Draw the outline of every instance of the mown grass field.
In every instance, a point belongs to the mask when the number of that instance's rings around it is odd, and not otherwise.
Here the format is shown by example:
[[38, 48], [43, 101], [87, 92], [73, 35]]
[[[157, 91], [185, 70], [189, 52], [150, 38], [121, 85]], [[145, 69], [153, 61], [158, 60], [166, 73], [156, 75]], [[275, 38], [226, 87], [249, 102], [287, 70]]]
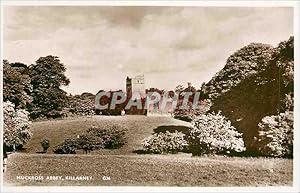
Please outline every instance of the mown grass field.
[[[33, 185], [37, 186], [44, 185], [92, 185], [96, 186], [100, 185], [104, 186], [115, 185], [164, 186], [276, 186], [292, 186], [292, 160], [259, 158], [229, 158], [217, 156], [215, 157], [192, 157], [185, 155], [85, 155], [54, 155], [22, 154], [19, 153], [11, 155], [8, 171], [3, 175], [9, 184], [20, 185]], [[15, 179], [17, 175], [29, 176], [33, 175], [52, 176], [79, 176], [83, 175], [92, 176], [94, 180], [88, 181], [75, 181], [61, 180], [53, 181], [45, 180], [41, 181], [19, 180]], [[106, 181], [102, 180], [103, 176], [110, 176], [111, 180]]]
[[[96, 116], [91, 118], [78, 118], [71, 120], [65, 120], [38, 122], [33, 123], [33, 138], [25, 147], [24, 153], [16, 153], [9, 155], [7, 172], [4, 173], [4, 183], [7, 185], [26, 185], [30, 186], [51, 185], [56, 186], [65, 185], [122, 186], [120, 185], [147, 186], [292, 186], [293, 168], [293, 160], [288, 159], [258, 158], [226, 157], [221, 156], [199, 157], [193, 157], [189, 154], [147, 155], [138, 155], [132, 151], [139, 149], [141, 140], [150, 135], [157, 126], [164, 125], [187, 125], [187, 123], [176, 120], [170, 117], [152, 117], [138, 116], [110, 117]], [[116, 150], [108, 150], [96, 151], [89, 154], [63, 155], [57, 155], [52, 153], [51, 149], [66, 138], [74, 137], [87, 129], [92, 125], [102, 124], [110, 124], [117, 123], [126, 125], [128, 128], [127, 136], [129, 140], [127, 144], [121, 148]], [[92, 176], [93, 179], [89, 181], [51, 180], [42, 180], [38, 181], [28, 180], [18, 180], [16, 176], [33, 176], [31, 175], [40, 176]], [[50, 139], [51, 146], [47, 154], [40, 154], [35, 152], [41, 151], [40, 141], [44, 138]], [[111, 180], [102, 180], [103, 176], [109, 176]]]

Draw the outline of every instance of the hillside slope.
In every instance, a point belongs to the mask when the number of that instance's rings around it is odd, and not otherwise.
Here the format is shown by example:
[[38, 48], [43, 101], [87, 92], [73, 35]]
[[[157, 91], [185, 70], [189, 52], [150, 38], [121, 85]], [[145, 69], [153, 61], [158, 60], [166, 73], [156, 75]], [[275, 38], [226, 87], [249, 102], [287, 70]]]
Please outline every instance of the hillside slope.
[[154, 129], [162, 125], [179, 125], [186, 126], [190, 123], [174, 119], [171, 117], [151, 117], [136, 115], [128, 115], [126, 116], [94, 116], [90, 118], [85, 117], [81, 117], [72, 119], [50, 121], [34, 122], [32, 126], [32, 130], [33, 136], [32, 138], [25, 147], [25, 151], [29, 153], [33, 153], [40, 152], [42, 149], [40, 142], [45, 138], [50, 139], [50, 147], [47, 153], [53, 153], [51, 149], [64, 141], [64, 139], [71, 138], [75, 138], [76, 136], [81, 134], [88, 129], [92, 125], [104, 127], [109, 124], [118, 124], [126, 126], [128, 130], [126, 134], [127, 134], [128, 143], [119, 149], [109, 150], [104, 149], [91, 152], [94, 154], [129, 154], [136, 150], [141, 149], [141, 141], [152, 134]]

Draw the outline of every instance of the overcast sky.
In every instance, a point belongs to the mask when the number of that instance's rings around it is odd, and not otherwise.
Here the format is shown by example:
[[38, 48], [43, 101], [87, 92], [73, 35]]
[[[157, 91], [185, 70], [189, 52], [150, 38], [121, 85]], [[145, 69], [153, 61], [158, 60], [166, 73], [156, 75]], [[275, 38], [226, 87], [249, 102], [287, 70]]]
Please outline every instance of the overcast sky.
[[228, 57], [238, 49], [252, 42], [266, 43], [276, 46], [280, 41], [287, 40], [293, 33], [293, 8], [231, 8], [201, 7], [99, 7], [78, 6], [70, 7], [46, 6], [34, 7], [30, 6], [24, 7], [13, 7], [5, 6], [4, 11], [4, 58], [12, 62], [21, 62], [32, 65], [40, 56], [57, 55], [67, 68], [66, 74], [70, 79], [71, 83], [65, 90], [71, 93], [91, 92], [95, 93], [101, 89], [124, 89], [126, 75], [132, 76], [140, 74], [145, 74], [146, 87], [157, 87], [163, 89], [170, 89], [179, 84], [186, 84], [191, 81], [195, 87], [199, 87], [203, 81], [208, 81], [218, 70], [222, 69]]

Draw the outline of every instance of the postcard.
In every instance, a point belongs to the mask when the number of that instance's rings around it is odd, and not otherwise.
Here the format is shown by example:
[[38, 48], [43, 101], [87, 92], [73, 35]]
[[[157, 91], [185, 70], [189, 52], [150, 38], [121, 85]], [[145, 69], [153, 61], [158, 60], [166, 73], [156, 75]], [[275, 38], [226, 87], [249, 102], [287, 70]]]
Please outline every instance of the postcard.
[[133, 192], [140, 191], [155, 192], [159, 191], [226, 192], [236, 191], [241, 192], [299, 192], [299, 186], [299, 139], [299, 124], [297, 120], [299, 109], [297, 82], [299, 63], [299, 2], [261, 1], [257, 2], [241, 1], [149, 1], [1, 1], [1, 54], [2, 58], [1, 71], [1, 157], [1, 191], [6, 192]]

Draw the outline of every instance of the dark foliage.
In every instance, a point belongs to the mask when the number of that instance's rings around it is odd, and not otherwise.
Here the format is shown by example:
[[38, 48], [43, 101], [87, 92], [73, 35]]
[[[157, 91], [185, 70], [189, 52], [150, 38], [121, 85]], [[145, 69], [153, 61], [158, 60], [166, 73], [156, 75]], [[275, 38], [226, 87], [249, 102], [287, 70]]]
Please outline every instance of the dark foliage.
[[35, 62], [37, 63], [30, 66], [30, 73], [31, 83], [33, 88], [32, 92], [32, 96], [33, 100], [29, 107], [30, 116], [34, 119], [42, 117], [51, 118], [56, 118], [64, 116], [63, 109], [67, 104], [67, 93], [59, 87], [68, 85], [70, 81], [65, 75], [66, 68], [65, 67], [56, 56], [51, 56], [41, 57]]
[[[259, 57], [256, 56], [257, 54], [252, 55], [252, 60], [248, 53], [244, 53], [244, 51], [248, 49], [242, 49], [244, 54], [248, 61], [255, 66], [255, 71], [251, 72], [240, 70], [242, 66], [241, 61], [237, 59], [233, 60], [235, 55], [231, 56], [229, 61], [230, 65], [226, 65], [221, 72], [217, 74], [209, 84], [209, 86], [218, 85], [222, 85], [221, 87], [217, 86], [220, 91], [216, 92], [214, 88], [212, 93], [214, 97], [213, 104], [210, 111], [217, 111], [221, 110], [223, 115], [224, 115], [231, 120], [233, 126], [236, 127], [239, 132], [243, 133], [243, 137], [248, 151], [256, 154], [259, 150], [258, 143], [256, 143], [254, 139], [258, 137], [258, 125], [264, 116], [275, 115], [284, 111], [293, 109], [293, 66], [294, 62], [293, 53], [293, 44], [294, 38], [292, 37], [287, 41], [280, 43], [278, 47], [272, 50], [268, 46], [261, 50], [261, 46], [258, 46], [263, 54]], [[223, 83], [229, 80], [240, 80], [230, 85], [230, 89], [225, 88], [224, 93], [222, 90], [224, 87]], [[256, 61], [259, 58], [260, 63]], [[273, 54], [269, 57], [269, 53]], [[243, 76], [242, 80], [239, 76]], [[216, 95], [213, 93], [219, 93]]]
[[44, 152], [48, 152], [47, 151], [50, 146], [50, 141], [48, 139], [44, 139], [41, 141], [41, 145], [42, 147]]
[[3, 60], [3, 100], [12, 102], [15, 106], [17, 108], [26, 108], [29, 103], [30, 103], [32, 99], [30, 95], [32, 90], [32, 85], [30, 84], [29, 69], [25, 64], [21, 63], [10, 63], [6, 60]]
[[236, 86], [242, 81], [249, 77], [249, 76], [257, 74], [259, 72], [264, 71], [270, 60], [274, 50], [270, 45], [258, 43], [251, 43], [251, 44], [242, 48], [236, 52], [227, 59], [226, 64], [223, 69], [216, 74], [205, 86], [206, 91], [210, 99], [213, 99], [226, 92], [230, 90], [231, 88]]
[[78, 150], [82, 150], [86, 153], [87, 153], [94, 150], [106, 148], [104, 149], [116, 149], [122, 147], [127, 142], [126, 133], [127, 129], [125, 127], [118, 125], [106, 125], [103, 127], [99, 127], [93, 126], [86, 131], [86, 132], [76, 138], [71, 139], [67, 139], [61, 144], [54, 148], [53, 152], [59, 154], [75, 154], [77, 149]]
[[68, 105], [66, 108], [67, 111], [72, 115], [86, 116], [95, 114], [95, 95], [94, 95], [90, 93], [84, 93], [80, 95], [69, 95], [68, 98]]
[[76, 151], [78, 147], [78, 140], [76, 139], [66, 139], [63, 143], [59, 145], [54, 148], [53, 152], [57, 154], [76, 154]]
[[[194, 109], [193, 110], [192, 105], [189, 105], [189, 109], [180, 109], [179, 107], [174, 110], [173, 118], [181, 120], [188, 122], [190, 122], [195, 118], [200, 115], [204, 114], [209, 111], [210, 108], [212, 104], [210, 100], [208, 99], [204, 99], [198, 102], [198, 108]], [[190, 103], [192, 103], [191, 101]]]
[[119, 148], [125, 144], [127, 140], [126, 137], [126, 131], [127, 131], [126, 127], [125, 127], [118, 125], [107, 125], [103, 128], [93, 126], [86, 132], [90, 135], [96, 136], [97, 137], [101, 139], [103, 144], [104, 148], [110, 149], [114, 149]]

